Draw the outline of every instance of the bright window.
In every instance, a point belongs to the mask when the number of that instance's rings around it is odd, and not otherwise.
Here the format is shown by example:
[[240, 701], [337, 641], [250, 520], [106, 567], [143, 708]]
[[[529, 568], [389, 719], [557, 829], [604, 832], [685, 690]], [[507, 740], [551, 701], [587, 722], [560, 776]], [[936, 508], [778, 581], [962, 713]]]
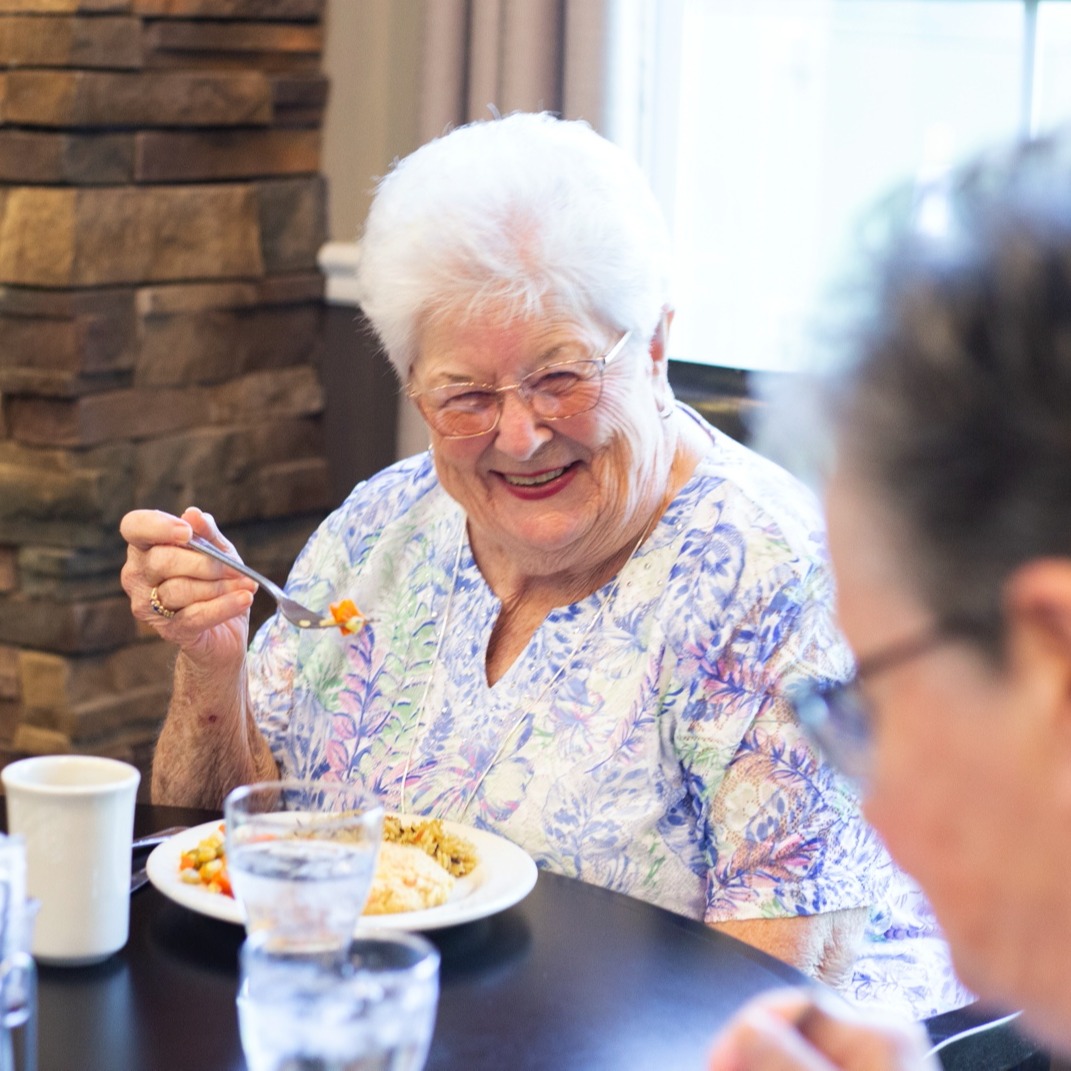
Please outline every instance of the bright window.
[[637, 152], [648, 168], [675, 235], [677, 310], [671, 353], [677, 360], [750, 369], [797, 368], [808, 324], [843, 260], [860, 216], [886, 194], [939, 174], [951, 164], [983, 146], [1071, 119], [1071, 2], [1063, 0], [641, 0], [631, 6], [641, 27], [623, 48], [638, 75], [620, 80], [618, 115], [627, 118], [612, 135]]

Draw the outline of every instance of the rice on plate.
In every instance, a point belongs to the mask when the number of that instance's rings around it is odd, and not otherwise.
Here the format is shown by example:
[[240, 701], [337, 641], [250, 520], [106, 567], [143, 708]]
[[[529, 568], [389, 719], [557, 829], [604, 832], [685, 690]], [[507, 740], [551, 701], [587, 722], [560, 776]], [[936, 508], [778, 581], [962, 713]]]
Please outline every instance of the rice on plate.
[[[383, 837], [364, 915], [379, 915], [421, 910], [442, 905], [447, 901], [457, 879], [471, 873], [479, 861], [472, 843], [443, 829], [442, 820], [388, 815], [384, 817]], [[180, 880], [228, 896], [233, 896], [227, 874], [222, 823], [218, 830], [180, 857]]]

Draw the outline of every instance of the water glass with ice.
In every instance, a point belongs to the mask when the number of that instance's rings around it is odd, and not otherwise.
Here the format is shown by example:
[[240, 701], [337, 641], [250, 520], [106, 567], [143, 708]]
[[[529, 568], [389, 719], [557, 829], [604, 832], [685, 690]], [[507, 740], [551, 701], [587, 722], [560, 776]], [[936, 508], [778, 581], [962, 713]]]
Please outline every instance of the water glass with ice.
[[364, 933], [343, 950], [299, 951], [278, 944], [267, 931], [249, 935], [242, 949], [238, 1011], [242, 1045], [249, 1071], [422, 1071], [433, 1032], [438, 998], [439, 952], [419, 935], [390, 931]]
[[235, 897], [243, 905], [248, 933], [264, 931], [274, 935], [275, 944], [299, 949], [326, 949], [343, 947], [350, 941], [369, 891], [382, 834], [383, 806], [359, 785], [317, 781], [284, 780], [243, 786], [230, 793], [224, 804], [227, 865]]
[[26, 896], [26, 846], [22, 835], [0, 835], [0, 1071], [36, 1071], [36, 967], [30, 952], [34, 920], [39, 902]]

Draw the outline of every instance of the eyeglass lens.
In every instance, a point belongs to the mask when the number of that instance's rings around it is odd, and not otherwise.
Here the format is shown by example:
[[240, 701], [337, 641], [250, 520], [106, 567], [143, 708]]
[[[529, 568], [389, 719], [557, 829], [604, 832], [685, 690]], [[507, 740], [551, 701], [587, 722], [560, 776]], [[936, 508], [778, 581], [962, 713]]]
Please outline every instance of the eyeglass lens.
[[857, 787], [864, 787], [868, 777], [871, 753], [872, 721], [868, 707], [854, 680], [845, 683], [818, 689], [805, 690], [792, 698], [799, 721], [812, 740], [839, 771]]
[[495, 388], [471, 384], [458, 384], [432, 390], [416, 397], [422, 412], [435, 431], [447, 437], [468, 437], [486, 433], [495, 427], [500, 417], [504, 394], [515, 389], [539, 418], [549, 420], [564, 419], [590, 410], [599, 402], [602, 388], [602, 363], [596, 360], [583, 360], [546, 366], [535, 370], [516, 384]]

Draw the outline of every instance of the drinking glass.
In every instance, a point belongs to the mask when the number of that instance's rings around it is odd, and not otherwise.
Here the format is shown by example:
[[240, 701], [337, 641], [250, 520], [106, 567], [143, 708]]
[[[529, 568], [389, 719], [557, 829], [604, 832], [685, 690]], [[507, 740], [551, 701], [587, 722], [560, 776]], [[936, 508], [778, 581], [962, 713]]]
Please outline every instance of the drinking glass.
[[242, 1045], [249, 1071], [422, 1071], [433, 1032], [438, 997], [439, 953], [426, 939], [410, 933], [372, 931], [354, 939], [346, 949], [316, 952], [296, 951], [276, 944], [269, 933], [259, 932], [248, 937], [241, 951], [241, 978], [237, 1004]]
[[26, 845], [22, 835], [0, 835], [0, 1071], [36, 1071], [36, 967], [30, 952], [33, 928], [38, 902], [26, 897]]
[[233, 791], [224, 802], [227, 865], [235, 897], [243, 905], [248, 933], [264, 930], [275, 936], [275, 944], [298, 949], [327, 949], [344, 947], [350, 942], [369, 891], [382, 834], [383, 807], [359, 785], [330, 782], [286, 780], [245, 785]]

